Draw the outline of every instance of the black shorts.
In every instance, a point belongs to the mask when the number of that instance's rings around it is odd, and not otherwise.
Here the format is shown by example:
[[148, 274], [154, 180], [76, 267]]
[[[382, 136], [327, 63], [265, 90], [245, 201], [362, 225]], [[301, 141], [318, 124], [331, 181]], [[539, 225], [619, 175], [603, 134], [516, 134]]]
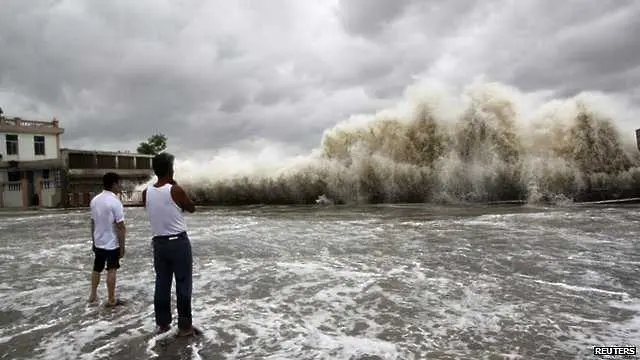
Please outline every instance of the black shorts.
[[118, 248], [112, 250], [108, 250], [99, 248], [94, 248], [95, 257], [93, 270], [96, 272], [102, 272], [105, 267], [106, 262], [106, 270], [115, 270], [120, 268], [119, 257], [120, 259], [120, 249]]

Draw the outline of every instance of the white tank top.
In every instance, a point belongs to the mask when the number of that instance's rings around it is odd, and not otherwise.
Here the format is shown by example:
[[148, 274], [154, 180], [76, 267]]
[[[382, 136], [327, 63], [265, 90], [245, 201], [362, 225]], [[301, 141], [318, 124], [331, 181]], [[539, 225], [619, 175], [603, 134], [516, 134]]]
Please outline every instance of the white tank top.
[[187, 230], [182, 209], [175, 203], [171, 196], [172, 184], [166, 184], [160, 187], [148, 186], [146, 194], [146, 208], [149, 218], [152, 232], [154, 236], [161, 236], [174, 235], [183, 232]]

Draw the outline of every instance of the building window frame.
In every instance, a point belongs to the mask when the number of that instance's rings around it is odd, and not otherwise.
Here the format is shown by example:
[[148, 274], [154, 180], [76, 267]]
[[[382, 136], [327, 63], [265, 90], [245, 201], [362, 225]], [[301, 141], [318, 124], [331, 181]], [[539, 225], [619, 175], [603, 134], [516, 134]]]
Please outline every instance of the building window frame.
[[34, 154], [37, 156], [41, 156], [46, 155], [46, 153], [45, 136], [41, 135], [34, 135]]
[[19, 139], [17, 134], [5, 134], [6, 153], [8, 156], [19, 155]]
[[18, 182], [22, 180], [22, 174], [20, 171], [14, 170], [10, 170], [7, 175], [8, 177], [8, 182]]

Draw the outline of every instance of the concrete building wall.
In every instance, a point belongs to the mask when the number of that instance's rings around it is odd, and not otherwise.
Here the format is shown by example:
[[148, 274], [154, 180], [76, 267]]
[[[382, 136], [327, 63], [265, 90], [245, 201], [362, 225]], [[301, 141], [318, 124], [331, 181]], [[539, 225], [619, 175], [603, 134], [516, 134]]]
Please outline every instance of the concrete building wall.
[[33, 174], [33, 185], [27, 180], [27, 172], [22, 172], [20, 181], [8, 181], [8, 170], [2, 169], [0, 172], [0, 207], [12, 208], [28, 206], [55, 207], [59, 205], [62, 198], [62, 191], [59, 173], [59, 169], [32, 170]]
[[40, 204], [41, 208], [42, 207], [50, 208], [58, 206], [61, 200], [61, 196], [62, 192], [61, 189], [55, 188], [55, 182], [52, 180], [43, 180], [42, 185]]
[[[123, 186], [128, 188], [129, 183], [138, 184], [147, 181], [152, 173], [149, 156], [127, 153], [62, 149], [58, 152], [58, 144], [54, 143], [50, 146], [56, 148], [56, 154], [49, 160], [38, 157], [34, 160], [26, 160], [25, 150], [20, 149], [19, 157], [17, 156], [2, 159], [4, 168], [0, 168], [0, 207], [11, 208], [33, 207], [52, 208], [50, 207], [87, 206], [91, 198], [102, 190], [102, 177], [104, 173], [112, 171], [118, 173], [121, 177]], [[31, 155], [35, 156], [33, 143], [29, 143]], [[19, 139], [33, 135], [18, 133]], [[0, 146], [6, 153], [6, 143]], [[2, 136], [3, 132], [0, 132], [0, 142], [4, 140]], [[57, 135], [50, 135], [50, 138], [55, 139]], [[10, 164], [14, 160], [17, 164]]]
[[[0, 132], [0, 155], [2, 155], [2, 161], [17, 161], [21, 162], [30, 161], [54, 159], [58, 158], [59, 152], [58, 135], [52, 134], [20, 133]], [[7, 154], [7, 135], [15, 135], [18, 139], [18, 155], [11, 155]], [[40, 136], [44, 137], [44, 144], [45, 151], [44, 155], [35, 155], [35, 136]]]
[[93, 196], [102, 191], [102, 176], [108, 172], [117, 172], [121, 178], [121, 185], [126, 189], [135, 187], [130, 184], [138, 184], [146, 182], [152, 176], [151, 163], [151, 156], [125, 152], [113, 152], [65, 149], [61, 149], [60, 153], [64, 171], [64, 190], [62, 199], [65, 207], [86, 207]]
[[59, 205], [62, 192], [62, 183], [60, 179], [59, 171], [62, 166], [60, 159], [60, 136], [64, 133], [64, 129], [59, 127], [59, 123], [55, 118], [51, 121], [42, 121], [28, 120], [17, 117], [8, 117], [0, 115], [0, 207], [17, 208], [30, 206], [51, 207]]
[[23, 195], [21, 189], [21, 183], [6, 183], [2, 185], [2, 203], [3, 207], [8, 208], [19, 208], [23, 207]]

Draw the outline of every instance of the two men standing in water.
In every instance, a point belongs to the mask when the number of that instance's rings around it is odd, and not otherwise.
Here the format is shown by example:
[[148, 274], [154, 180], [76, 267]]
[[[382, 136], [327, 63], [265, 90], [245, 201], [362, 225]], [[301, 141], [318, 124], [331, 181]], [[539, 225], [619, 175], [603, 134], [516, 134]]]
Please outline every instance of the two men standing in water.
[[[191, 305], [192, 283], [192, 268], [193, 264], [191, 246], [184, 217], [184, 210], [192, 214], [195, 210], [195, 205], [189, 198], [183, 188], [178, 185], [174, 179], [174, 156], [167, 153], [162, 153], [155, 156], [152, 161], [152, 167], [157, 178], [157, 182], [143, 191], [142, 196], [144, 206], [148, 214], [152, 233], [153, 255], [153, 264], [156, 276], [155, 280], [154, 301], [155, 319], [159, 334], [170, 330], [172, 320], [171, 307], [171, 286], [174, 275], [176, 282], [176, 293], [178, 317], [178, 336], [188, 336], [196, 334], [197, 330], [193, 327]], [[105, 223], [109, 221], [112, 225], [115, 221], [110, 214], [102, 215], [98, 212], [94, 215], [94, 203], [92, 199], [92, 224], [98, 218]], [[121, 249], [120, 257], [124, 255], [124, 234]], [[91, 299], [95, 300], [95, 290], [92, 283], [92, 295]], [[124, 213], [120, 219], [124, 230]], [[115, 288], [115, 269], [112, 283]], [[92, 237], [97, 232], [92, 228]], [[95, 204], [101, 203], [97, 199]], [[98, 252], [95, 259], [98, 261]], [[94, 265], [94, 278], [96, 273]], [[112, 300], [110, 296], [109, 305]], [[115, 300], [114, 305], [119, 302]]]

